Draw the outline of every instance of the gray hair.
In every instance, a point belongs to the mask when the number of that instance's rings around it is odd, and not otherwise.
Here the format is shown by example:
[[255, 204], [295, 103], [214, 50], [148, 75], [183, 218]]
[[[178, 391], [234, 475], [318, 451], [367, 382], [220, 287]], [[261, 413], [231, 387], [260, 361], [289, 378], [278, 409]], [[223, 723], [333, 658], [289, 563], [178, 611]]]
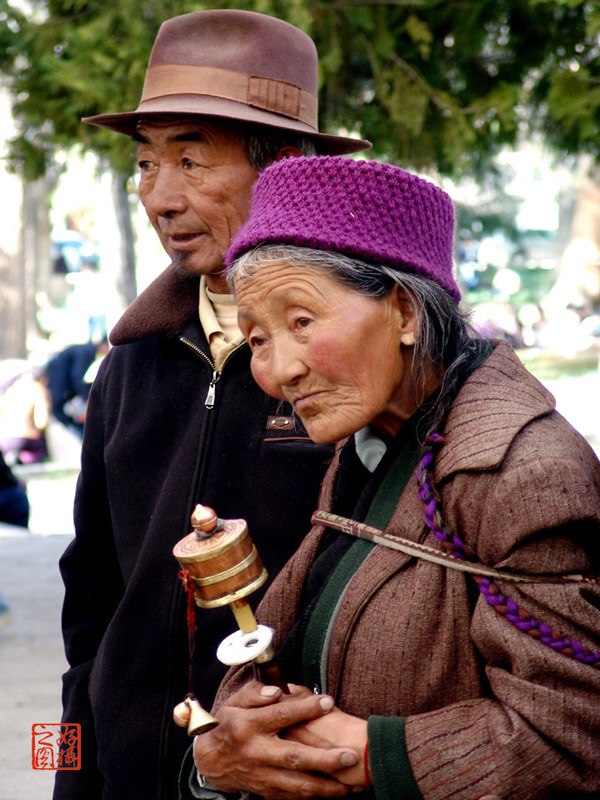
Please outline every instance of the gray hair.
[[273, 162], [281, 149], [287, 147], [295, 147], [299, 149], [303, 156], [312, 156], [317, 154], [316, 142], [310, 137], [297, 132], [246, 123], [238, 126], [233, 130], [238, 140], [245, 148], [252, 166], [260, 172]]
[[463, 311], [457, 302], [440, 285], [429, 279], [391, 267], [376, 265], [335, 252], [283, 244], [262, 244], [243, 254], [231, 265], [227, 277], [233, 291], [236, 277], [251, 277], [266, 263], [276, 261], [295, 267], [320, 269], [336, 282], [368, 297], [386, 297], [397, 284], [404, 292], [416, 313], [417, 329], [413, 354], [413, 373], [414, 389], [421, 402], [427, 373], [431, 368], [442, 377], [442, 385], [433, 405], [426, 416], [427, 433], [439, 428], [446, 416], [464, 379], [465, 370], [473, 369], [473, 361], [481, 358], [481, 342], [475, 338], [469, 320], [470, 313]]

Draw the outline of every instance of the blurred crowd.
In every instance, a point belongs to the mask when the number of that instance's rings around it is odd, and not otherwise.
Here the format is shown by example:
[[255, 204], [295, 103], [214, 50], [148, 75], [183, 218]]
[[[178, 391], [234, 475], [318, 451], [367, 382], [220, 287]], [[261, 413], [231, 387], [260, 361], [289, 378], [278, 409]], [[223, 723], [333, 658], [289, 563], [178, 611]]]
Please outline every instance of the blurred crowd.
[[555, 235], [547, 231], [524, 231], [514, 240], [500, 230], [478, 238], [466, 227], [459, 232], [457, 262], [459, 277], [467, 300], [473, 308], [473, 323], [483, 337], [507, 339], [514, 348], [538, 348], [569, 358], [591, 349], [600, 351], [600, 249], [592, 242], [575, 237], [560, 255]]
[[[71, 344], [53, 355], [41, 366], [24, 359], [7, 359], [0, 362], [0, 522], [25, 529], [29, 527], [30, 505], [26, 483], [13, 468], [53, 460], [53, 441], [61, 440], [57, 430], [67, 432], [72, 439], [81, 440], [89, 392], [98, 367], [109, 346], [105, 336], [99, 341]], [[10, 622], [11, 616], [9, 605], [0, 592], [0, 629]]]
[[506, 339], [516, 349], [535, 347], [553, 352], [557, 355], [572, 357], [591, 348], [600, 348], [600, 309], [589, 307], [544, 308], [543, 304], [529, 303], [516, 307], [507, 300], [501, 300], [479, 303], [474, 307], [472, 319], [475, 327], [482, 337]]
[[[53, 355], [41, 366], [24, 359], [7, 359], [0, 362], [0, 523], [27, 529], [29, 524], [30, 506], [26, 483], [17, 476], [13, 468], [53, 460], [53, 441], [57, 441], [57, 430], [67, 432], [73, 439], [81, 440], [89, 392], [98, 367], [109, 346], [106, 337], [99, 341], [71, 344]], [[8, 604], [0, 593], [0, 630], [8, 623], [11, 616]]]

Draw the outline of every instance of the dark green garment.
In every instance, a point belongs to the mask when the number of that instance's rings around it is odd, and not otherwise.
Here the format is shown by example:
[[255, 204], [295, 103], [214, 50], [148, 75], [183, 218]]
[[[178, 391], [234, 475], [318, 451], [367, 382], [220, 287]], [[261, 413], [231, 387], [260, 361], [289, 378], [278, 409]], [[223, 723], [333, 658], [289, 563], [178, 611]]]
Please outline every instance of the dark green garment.
[[[324, 692], [328, 691], [323, 678], [327, 658], [323, 651], [327, 641], [327, 634], [338, 606], [351, 579], [365, 559], [376, 546], [372, 543], [357, 539], [353, 541], [340, 560], [322, 591], [315, 605], [305, 630], [302, 650], [303, 682], [305, 686], [315, 686]], [[377, 469], [372, 479], [381, 481], [366, 514], [365, 522], [382, 530], [386, 528], [397, 504], [398, 499], [405, 487], [419, 460], [420, 449], [414, 424], [406, 423], [398, 437], [397, 446], [389, 449], [396, 453], [390, 466], [386, 453], [380, 466], [385, 470], [383, 476], [376, 474], [381, 471]], [[340, 534], [347, 539], [352, 539], [348, 534]]]
[[422, 796], [412, 772], [407, 752], [404, 729], [406, 721], [404, 717], [382, 716], [370, 716], [368, 721], [369, 760], [375, 796], [378, 800], [422, 800]]
[[[376, 545], [370, 542], [355, 540], [339, 561], [315, 605], [305, 630], [302, 654], [304, 685], [317, 687], [326, 693], [326, 672], [328, 635], [347, 587], [352, 577]], [[404, 737], [405, 718], [373, 716], [368, 719], [369, 754], [376, 800], [422, 800], [410, 767]], [[414, 424], [407, 424], [403, 428], [395, 447], [390, 449], [397, 453], [391, 462], [385, 457], [380, 466], [387, 470], [383, 476], [377, 476], [381, 481], [366, 514], [365, 522], [382, 530], [386, 529], [400, 496], [419, 461], [420, 449]]]

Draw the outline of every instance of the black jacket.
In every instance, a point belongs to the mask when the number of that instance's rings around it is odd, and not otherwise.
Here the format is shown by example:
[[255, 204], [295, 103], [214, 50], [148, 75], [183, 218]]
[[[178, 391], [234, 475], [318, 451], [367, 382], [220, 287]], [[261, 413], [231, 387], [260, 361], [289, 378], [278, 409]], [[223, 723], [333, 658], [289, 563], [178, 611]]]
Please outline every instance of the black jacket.
[[[76, 536], [60, 561], [66, 591], [62, 625], [70, 669], [63, 678], [64, 721], [82, 724], [82, 770], [57, 772], [54, 800], [174, 800], [177, 796], [177, 772], [190, 739], [172, 723], [172, 709], [188, 692], [185, 597], [171, 548], [190, 531], [190, 514], [198, 501], [214, 507], [220, 517], [244, 518], [264, 564], [272, 578], [296, 548], [306, 532], [331, 449], [313, 444], [302, 431], [272, 423], [274, 419], [291, 413], [256, 387], [249, 370], [249, 348], [244, 344], [231, 354], [219, 375], [215, 373], [206, 340], [197, 318], [198, 280], [178, 280], [169, 268], [134, 302], [112, 333], [114, 346], [104, 360], [90, 396], [75, 507]], [[221, 640], [237, 627], [228, 607], [213, 610], [197, 609], [194, 691], [209, 709], [224, 670], [213, 654]], [[214, 407], [207, 408], [206, 399], [211, 380], [215, 389]], [[254, 606], [265, 589], [250, 598]]]

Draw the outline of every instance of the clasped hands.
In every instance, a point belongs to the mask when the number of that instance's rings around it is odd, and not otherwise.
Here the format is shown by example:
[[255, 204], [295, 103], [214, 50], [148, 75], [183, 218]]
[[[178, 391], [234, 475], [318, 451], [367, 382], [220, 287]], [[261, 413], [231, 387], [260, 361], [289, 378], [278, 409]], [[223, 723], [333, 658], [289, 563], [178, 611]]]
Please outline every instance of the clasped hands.
[[[338, 798], [365, 789], [365, 770], [363, 755], [367, 739], [367, 724], [365, 720], [347, 714], [335, 707], [333, 699], [326, 695], [315, 695], [305, 687], [290, 684], [290, 695], [284, 695], [279, 688], [251, 681], [229, 698], [216, 714], [219, 724], [215, 729], [194, 738], [194, 760], [199, 772], [216, 787], [225, 792], [246, 790], [270, 800], [291, 800], [311, 798]], [[177, 723], [185, 724], [185, 708], [178, 707]]]

